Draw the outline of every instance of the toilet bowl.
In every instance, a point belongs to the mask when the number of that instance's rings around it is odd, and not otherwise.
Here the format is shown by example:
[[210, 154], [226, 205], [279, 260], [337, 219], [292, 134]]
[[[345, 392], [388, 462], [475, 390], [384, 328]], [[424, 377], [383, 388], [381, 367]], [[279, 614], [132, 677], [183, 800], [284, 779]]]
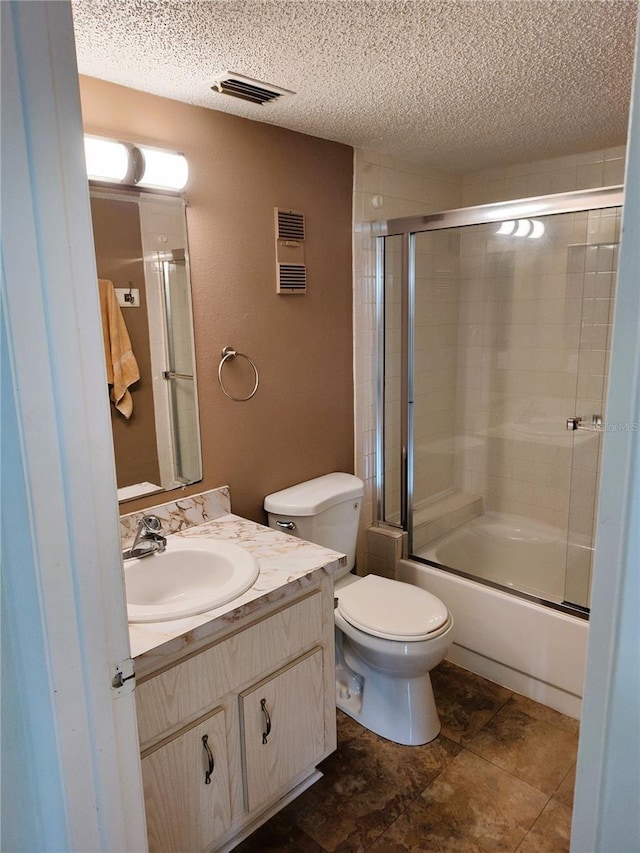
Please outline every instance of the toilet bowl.
[[335, 611], [337, 680], [336, 705], [370, 730], [394, 742], [411, 745], [425, 744], [435, 738], [441, 730], [431, 684], [430, 671], [446, 657], [452, 641], [453, 619], [440, 600], [429, 593], [411, 585], [369, 574], [341, 590], [339, 580], [336, 589], [337, 605]]
[[271, 526], [347, 555], [347, 566], [334, 577], [336, 644], [336, 706], [368, 729], [394, 742], [411, 745], [424, 744], [436, 737], [440, 728], [429, 672], [445, 658], [452, 641], [453, 619], [443, 603], [428, 592], [409, 584], [373, 575], [359, 578], [351, 573], [355, 563], [355, 549], [363, 490], [363, 482], [350, 474], [333, 473], [269, 495], [264, 504]]

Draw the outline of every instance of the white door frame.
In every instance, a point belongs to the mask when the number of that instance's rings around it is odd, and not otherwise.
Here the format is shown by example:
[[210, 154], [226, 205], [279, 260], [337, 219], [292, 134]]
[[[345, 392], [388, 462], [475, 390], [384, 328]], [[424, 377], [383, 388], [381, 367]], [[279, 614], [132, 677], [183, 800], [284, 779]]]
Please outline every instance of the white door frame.
[[607, 430], [604, 437], [585, 686], [579, 748], [571, 845], [572, 853], [634, 853], [640, 842], [640, 277], [640, 88], [637, 38], [625, 183], [625, 191], [607, 405]]
[[[30, 809], [49, 836], [46, 849], [140, 851], [146, 848], [134, 703], [130, 686], [117, 691], [109, 686], [115, 667], [129, 656], [120, 562], [115, 478], [101, 342], [87, 186], [83, 168], [82, 131], [70, 5], [66, 2], [5, 2], [1, 3], [2, 33], [3, 320], [9, 363], [2, 389], [3, 415], [15, 419], [18, 454], [6, 478], [3, 464], [3, 611], [12, 615], [9, 655], [15, 678], [13, 702], [24, 701], [23, 738], [37, 764], [31, 778]], [[635, 849], [638, 825], [638, 613], [640, 549], [637, 520], [640, 510], [640, 434], [631, 431], [605, 444], [584, 711], [579, 757], [572, 848], [575, 852]], [[637, 272], [640, 266], [640, 110], [636, 85], [629, 147], [626, 192], [608, 418], [636, 424], [640, 419], [640, 308]], [[47, 784], [60, 784], [62, 808], [46, 814]], [[3, 777], [19, 787], [25, 766], [2, 761]], [[45, 684], [23, 663], [41, 652]], [[44, 745], [37, 740], [45, 721], [55, 734], [55, 743]], [[3, 813], [3, 833], [13, 817]], [[21, 513], [4, 509], [15, 501]]]
[[[71, 8], [68, 2], [12, 2], [2, 2], [2, 312], [8, 363], [4, 365], [3, 416], [15, 426], [12, 465], [3, 466], [3, 613], [9, 613], [11, 632], [2, 672], [14, 672], [14, 696], [3, 698], [3, 721], [12, 719], [9, 704], [23, 708], [14, 737], [26, 745], [23, 763], [16, 752], [2, 767], [4, 794], [11, 800], [11, 785], [19, 788], [29, 765], [29, 805], [42, 830], [43, 849], [143, 851], [146, 843], [133, 679], [117, 690], [110, 684], [118, 666], [125, 665], [130, 654], [122, 576], [116, 485], [97, 289]], [[3, 835], [15, 843], [32, 829], [12, 825], [13, 814], [3, 813]], [[51, 785], [59, 787], [55, 810], [50, 797]], [[39, 740], [44, 730], [52, 732], [53, 742]], [[31, 659], [42, 662], [39, 672], [27, 666]]]

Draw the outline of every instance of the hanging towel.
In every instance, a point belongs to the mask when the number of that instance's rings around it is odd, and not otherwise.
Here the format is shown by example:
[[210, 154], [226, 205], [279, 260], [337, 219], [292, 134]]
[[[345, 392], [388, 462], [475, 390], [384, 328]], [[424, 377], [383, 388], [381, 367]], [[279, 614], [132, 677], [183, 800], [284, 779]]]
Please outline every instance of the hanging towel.
[[118, 411], [127, 419], [131, 416], [133, 409], [133, 400], [128, 387], [140, 379], [138, 364], [133, 353], [129, 336], [112, 281], [99, 278], [100, 309], [101, 307], [103, 336], [108, 384], [112, 386], [111, 399]]

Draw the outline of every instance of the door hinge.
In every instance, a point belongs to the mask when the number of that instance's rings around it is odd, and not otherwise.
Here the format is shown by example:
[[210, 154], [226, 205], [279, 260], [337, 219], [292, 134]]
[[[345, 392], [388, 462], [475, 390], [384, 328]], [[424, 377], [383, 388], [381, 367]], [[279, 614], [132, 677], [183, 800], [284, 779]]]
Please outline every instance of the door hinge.
[[127, 686], [130, 690], [133, 690], [135, 683], [135, 672], [133, 659], [128, 658], [116, 665], [113, 677], [111, 683], [112, 688], [119, 689], [125, 686], [125, 683], [130, 682]]

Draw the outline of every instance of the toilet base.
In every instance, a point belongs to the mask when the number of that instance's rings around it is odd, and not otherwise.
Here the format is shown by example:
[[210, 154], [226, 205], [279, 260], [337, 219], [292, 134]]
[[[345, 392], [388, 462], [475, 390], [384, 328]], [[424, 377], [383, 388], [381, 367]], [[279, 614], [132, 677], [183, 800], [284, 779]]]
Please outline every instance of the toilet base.
[[[414, 678], [392, 676], [374, 669], [356, 654], [345, 636], [341, 651], [342, 660], [337, 661], [338, 671], [343, 677], [338, 677], [336, 685], [336, 704], [338, 708], [369, 730], [391, 741], [405, 745], [420, 745], [428, 743], [439, 734], [441, 726], [435, 703], [429, 672]], [[345, 689], [345, 672], [350, 674], [349, 680], [356, 690]]]

